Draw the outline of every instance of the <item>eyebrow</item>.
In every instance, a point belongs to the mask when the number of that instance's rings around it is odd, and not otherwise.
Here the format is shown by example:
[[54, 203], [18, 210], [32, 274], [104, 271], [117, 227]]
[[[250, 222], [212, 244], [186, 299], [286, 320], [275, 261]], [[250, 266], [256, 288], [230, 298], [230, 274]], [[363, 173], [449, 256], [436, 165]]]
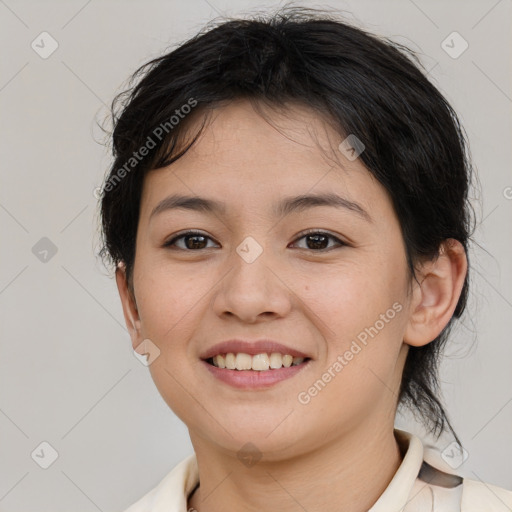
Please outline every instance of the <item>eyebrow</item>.
[[[371, 216], [357, 203], [349, 200], [333, 193], [324, 193], [320, 194], [310, 194], [284, 198], [274, 208], [274, 215], [282, 217], [295, 212], [302, 212], [313, 207], [326, 206], [346, 209], [356, 214], [368, 222], [373, 222]], [[175, 194], [165, 198], [157, 204], [150, 214], [150, 219], [154, 216], [165, 211], [176, 209], [181, 209], [211, 213], [225, 214], [226, 210], [226, 204], [216, 200], [195, 196], [188, 196]]]

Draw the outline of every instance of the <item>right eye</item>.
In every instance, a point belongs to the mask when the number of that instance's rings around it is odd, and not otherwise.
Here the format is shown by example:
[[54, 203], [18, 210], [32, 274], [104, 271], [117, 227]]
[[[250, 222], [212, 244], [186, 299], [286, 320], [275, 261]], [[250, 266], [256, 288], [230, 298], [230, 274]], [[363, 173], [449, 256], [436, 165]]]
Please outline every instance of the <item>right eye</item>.
[[[190, 251], [194, 251], [209, 248], [211, 247], [207, 247], [208, 240], [213, 241], [210, 237], [199, 231], [192, 230], [188, 230], [179, 234], [163, 244], [163, 247], [168, 248], [177, 248], [181, 250]], [[183, 242], [183, 244], [179, 246], [178, 242]]]

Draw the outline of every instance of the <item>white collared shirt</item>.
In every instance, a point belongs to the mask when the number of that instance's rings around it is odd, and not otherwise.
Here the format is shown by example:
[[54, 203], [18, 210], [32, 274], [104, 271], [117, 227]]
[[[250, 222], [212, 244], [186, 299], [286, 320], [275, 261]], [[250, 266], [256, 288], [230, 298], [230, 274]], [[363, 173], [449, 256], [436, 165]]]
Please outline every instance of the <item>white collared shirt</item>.
[[[405, 450], [403, 461], [385, 491], [368, 512], [512, 512], [512, 492], [486, 483], [462, 478], [455, 475], [443, 472], [425, 462], [423, 445], [419, 438], [409, 433], [395, 429], [395, 435]], [[124, 512], [187, 512], [188, 497], [199, 482], [199, 475], [196, 456], [192, 454], [177, 465], [158, 485]]]

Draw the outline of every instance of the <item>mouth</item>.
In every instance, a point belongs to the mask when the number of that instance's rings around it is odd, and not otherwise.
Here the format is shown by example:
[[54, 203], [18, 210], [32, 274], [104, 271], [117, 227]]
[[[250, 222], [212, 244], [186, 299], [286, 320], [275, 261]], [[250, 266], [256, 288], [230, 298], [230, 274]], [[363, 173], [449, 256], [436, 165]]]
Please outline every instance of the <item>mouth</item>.
[[227, 353], [221, 353], [203, 360], [208, 364], [217, 368], [229, 370], [263, 372], [274, 371], [295, 366], [300, 366], [311, 359], [308, 357], [299, 357], [288, 354], [284, 354], [277, 352], [268, 353], [264, 352], [253, 355], [241, 352], [235, 353], [229, 352]]
[[215, 379], [238, 389], [255, 390], [262, 388], [267, 388], [292, 377], [310, 365], [312, 359], [309, 355], [294, 348], [283, 344], [274, 340], [264, 339], [254, 341], [231, 339], [217, 344], [204, 351], [200, 356], [201, 361], [204, 366]]
[[243, 352], [225, 352], [201, 360], [203, 365], [216, 380], [240, 390], [251, 391], [264, 390], [292, 377], [307, 368], [312, 360], [308, 357], [296, 356], [274, 352], [262, 352], [254, 354], [250, 354]]

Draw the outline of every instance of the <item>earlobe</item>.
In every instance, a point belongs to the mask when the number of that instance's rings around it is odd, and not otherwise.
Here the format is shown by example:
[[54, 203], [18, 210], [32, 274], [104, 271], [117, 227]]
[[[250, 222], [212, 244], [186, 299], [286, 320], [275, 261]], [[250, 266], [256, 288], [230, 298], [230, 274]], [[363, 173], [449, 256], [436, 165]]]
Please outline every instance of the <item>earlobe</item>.
[[449, 239], [444, 241], [440, 248], [439, 255], [435, 260], [424, 263], [418, 272], [418, 282], [414, 281], [414, 287], [409, 320], [404, 336], [404, 342], [412, 346], [423, 346], [434, 340], [442, 331], [449, 322], [457, 305], [467, 272], [467, 260], [465, 250], [461, 243], [453, 239]]
[[117, 268], [115, 273], [116, 281], [122, 305], [125, 322], [132, 340], [132, 344], [134, 348], [141, 342], [142, 338], [140, 330], [141, 325], [139, 314], [134, 295], [129, 286], [126, 273], [126, 268], [124, 263], [120, 263]]

